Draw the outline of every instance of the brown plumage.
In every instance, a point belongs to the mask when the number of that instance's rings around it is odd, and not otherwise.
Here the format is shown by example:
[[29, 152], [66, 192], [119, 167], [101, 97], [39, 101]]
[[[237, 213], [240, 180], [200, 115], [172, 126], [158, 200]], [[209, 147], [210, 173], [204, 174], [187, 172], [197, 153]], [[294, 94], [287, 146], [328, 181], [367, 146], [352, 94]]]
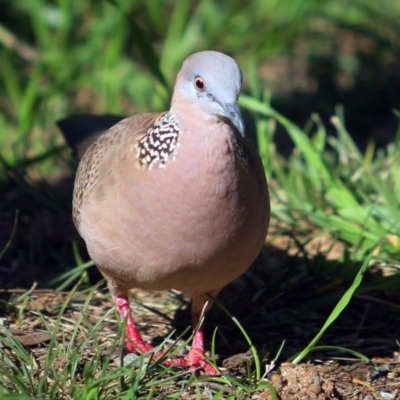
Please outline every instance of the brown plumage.
[[[201, 312], [209, 308], [209, 294], [215, 296], [227, 284], [244, 272], [255, 259], [265, 239], [269, 220], [269, 202], [267, 185], [262, 164], [258, 154], [243, 136], [243, 124], [236, 101], [241, 85], [241, 74], [237, 64], [230, 58], [218, 52], [201, 52], [193, 55], [186, 60], [178, 76], [169, 112], [137, 115], [121, 121], [102, 134], [97, 133], [89, 135], [93, 143], [84, 151], [88, 143], [80, 147], [83, 154], [77, 173], [74, 191], [73, 212], [75, 225], [87, 244], [89, 254], [107, 280], [109, 288], [122, 318], [127, 318], [127, 346], [129, 350], [148, 351], [153, 349], [140, 338], [129, 309], [128, 290], [134, 288], [154, 290], [176, 289], [190, 293], [193, 299], [192, 312], [194, 329], [197, 325]], [[170, 365], [202, 369], [211, 374], [219, 373], [204, 357], [203, 331], [201, 327], [194, 335], [192, 350], [186, 358], [177, 358], [166, 362]]]

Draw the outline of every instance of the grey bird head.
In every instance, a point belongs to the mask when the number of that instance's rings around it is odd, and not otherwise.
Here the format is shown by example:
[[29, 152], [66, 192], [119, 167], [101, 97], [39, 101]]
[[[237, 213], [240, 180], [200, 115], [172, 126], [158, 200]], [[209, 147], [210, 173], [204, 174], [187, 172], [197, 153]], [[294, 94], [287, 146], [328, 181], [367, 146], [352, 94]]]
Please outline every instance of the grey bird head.
[[242, 76], [240, 68], [232, 58], [216, 51], [203, 51], [194, 54], [186, 59], [177, 77], [171, 108], [174, 112], [174, 107], [181, 102], [191, 103], [200, 109], [207, 115], [222, 120], [227, 123], [233, 125], [244, 137], [244, 125], [240, 110], [237, 101], [241, 89], [242, 81]]

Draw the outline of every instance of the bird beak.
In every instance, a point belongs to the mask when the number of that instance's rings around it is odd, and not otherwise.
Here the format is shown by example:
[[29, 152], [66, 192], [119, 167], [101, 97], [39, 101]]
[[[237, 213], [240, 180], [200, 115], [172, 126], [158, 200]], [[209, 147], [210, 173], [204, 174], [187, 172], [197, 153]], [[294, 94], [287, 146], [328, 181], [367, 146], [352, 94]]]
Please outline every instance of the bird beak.
[[225, 104], [220, 104], [222, 105], [223, 113], [220, 117], [224, 122], [234, 126], [244, 138], [245, 134], [245, 129], [239, 105], [236, 103], [223, 103]]

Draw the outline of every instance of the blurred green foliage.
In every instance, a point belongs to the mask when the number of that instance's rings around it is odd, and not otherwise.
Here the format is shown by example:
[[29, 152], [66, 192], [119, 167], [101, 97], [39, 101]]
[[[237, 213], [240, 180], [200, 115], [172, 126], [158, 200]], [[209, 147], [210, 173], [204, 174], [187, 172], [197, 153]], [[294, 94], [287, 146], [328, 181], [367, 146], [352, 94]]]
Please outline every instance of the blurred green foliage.
[[[376, 148], [369, 143], [365, 156], [361, 154], [346, 131], [343, 114], [328, 130], [327, 118], [334, 114], [334, 104], [348, 98], [345, 111], [361, 123], [369, 125], [374, 111], [383, 108], [387, 116], [397, 105], [399, 91], [390, 79], [399, 75], [400, 55], [400, 3], [396, 0], [371, 1], [319, 0], [283, 2], [276, 0], [264, 0], [251, 2], [206, 0], [154, 1], [124, 0], [0, 0], [0, 113], [0, 185], [6, 185], [10, 174], [17, 174], [20, 180], [35, 180], [59, 174], [66, 169], [69, 157], [55, 124], [56, 120], [75, 113], [111, 113], [126, 114], [167, 109], [175, 74], [188, 54], [204, 49], [214, 49], [233, 55], [244, 71], [244, 92], [248, 95], [241, 100], [242, 106], [251, 112], [259, 147], [268, 175], [277, 178], [277, 186], [285, 190], [285, 197], [275, 192], [275, 215], [286, 223], [295, 224], [298, 216], [319, 228], [324, 228], [355, 246], [362, 246], [361, 254], [383, 241], [398, 250], [398, 227], [393, 223], [380, 223], [394, 216], [400, 200], [394, 174], [398, 149], [395, 145], [374, 158]], [[296, 148], [289, 159], [278, 155], [275, 146], [286, 137]], [[271, 105], [288, 112], [297, 124], [305, 125], [300, 129], [272, 109]], [[378, 208], [376, 202], [386, 184], [390, 189]], [[386, 165], [390, 166], [387, 174], [380, 174], [378, 181], [371, 178]], [[310, 106], [322, 113], [323, 119], [311, 115]], [[319, 95], [313, 103], [309, 100], [318, 91]], [[339, 140], [329, 137], [333, 131]]]
[[[302, 39], [308, 43], [303, 57], [310, 58], [332, 52], [332, 57], [337, 59], [338, 68], [355, 74], [362, 64], [361, 54], [334, 54], [335, 36], [343, 29], [372, 38], [376, 46], [375, 56], [383, 59], [389, 53], [399, 49], [400, 5], [396, 0], [387, 0], [377, 3], [361, 0], [352, 2], [327, 0], [293, 1], [287, 4], [276, 0], [249, 2], [245, 7], [241, 1], [189, 0], [174, 1], [96, 0], [17, 0], [9, 1], [1, 0], [0, 5], [2, 12], [0, 18], [0, 73], [4, 78], [0, 83], [0, 98], [3, 105], [0, 122], [15, 128], [22, 140], [30, 129], [36, 126], [48, 127], [55, 119], [76, 112], [139, 112], [151, 109], [162, 109], [167, 106], [169, 94], [165, 87], [165, 81], [170, 88], [179, 65], [187, 55], [197, 50], [211, 48], [233, 55], [246, 71], [253, 65], [260, 66], [272, 59], [286, 55], [298, 57], [298, 46]], [[19, 142], [15, 137], [5, 145]], [[1, 134], [0, 143], [5, 139]]]

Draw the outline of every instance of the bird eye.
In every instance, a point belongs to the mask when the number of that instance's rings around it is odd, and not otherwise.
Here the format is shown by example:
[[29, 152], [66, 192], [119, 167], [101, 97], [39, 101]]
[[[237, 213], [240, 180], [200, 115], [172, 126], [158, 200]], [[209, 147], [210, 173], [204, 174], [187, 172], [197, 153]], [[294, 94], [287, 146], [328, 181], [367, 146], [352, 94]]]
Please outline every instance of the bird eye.
[[200, 76], [196, 76], [194, 79], [194, 85], [196, 89], [200, 91], [204, 91], [206, 89], [206, 85], [204, 80]]

